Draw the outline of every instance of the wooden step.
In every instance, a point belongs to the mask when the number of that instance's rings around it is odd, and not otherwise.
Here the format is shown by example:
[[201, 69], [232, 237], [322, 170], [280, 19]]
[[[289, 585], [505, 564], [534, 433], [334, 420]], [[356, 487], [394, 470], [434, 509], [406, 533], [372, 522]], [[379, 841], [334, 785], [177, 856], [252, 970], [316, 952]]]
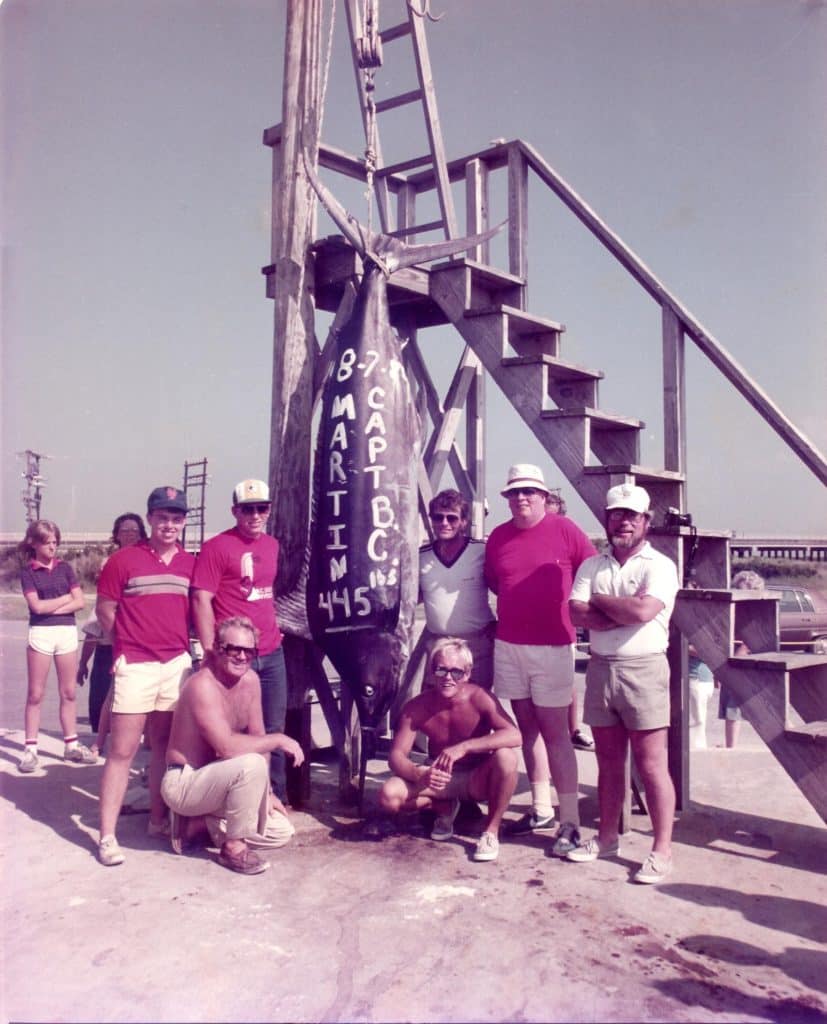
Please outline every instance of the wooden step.
[[522, 307], [525, 285], [525, 279], [471, 259], [462, 257], [433, 265], [430, 272], [431, 286], [437, 293], [435, 300], [441, 304], [450, 297], [448, 313], [450, 319], [455, 322], [461, 317], [467, 316], [468, 310], [505, 306], [518, 309]]
[[526, 355], [503, 358], [502, 366], [512, 368], [541, 366], [540, 379], [542, 391], [561, 409], [588, 406], [596, 406], [598, 397], [598, 382], [605, 376], [599, 371], [595, 371], [560, 360], [551, 355]]
[[490, 318], [492, 322], [501, 326], [504, 341], [502, 354], [505, 359], [512, 353], [517, 356], [532, 356], [547, 355], [557, 358], [560, 353], [560, 336], [566, 329], [564, 325], [551, 320], [532, 315], [512, 306], [501, 305], [487, 306], [470, 309], [465, 314], [467, 318]]
[[589, 463], [588, 450], [602, 463], [621, 461], [634, 464], [638, 456], [640, 432], [645, 425], [641, 420], [618, 416], [591, 407], [572, 407], [561, 409], [543, 411], [542, 419], [560, 424], [560, 432], [572, 437], [580, 437], [585, 448], [583, 464]]
[[[733, 658], [736, 638], [742, 641], [754, 652], [749, 659], [777, 657], [778, 643], [777, 601], [762, 592], [711, 588], [703, 589], [681, 589], [677, 595], [672, 619], [714, 673]], [[746, 658], [736, 658], [735, 662], [742, 665], [748, 662]], [[662, 544], [657, 544], [659, 550], [664, 550]]]
[[810, 743], [817, 743], [827, 747], [827, 720], [805, 723], [795, 726], [789, 726], [785, 728], [784, 733], [785, 738], [795, 741]]

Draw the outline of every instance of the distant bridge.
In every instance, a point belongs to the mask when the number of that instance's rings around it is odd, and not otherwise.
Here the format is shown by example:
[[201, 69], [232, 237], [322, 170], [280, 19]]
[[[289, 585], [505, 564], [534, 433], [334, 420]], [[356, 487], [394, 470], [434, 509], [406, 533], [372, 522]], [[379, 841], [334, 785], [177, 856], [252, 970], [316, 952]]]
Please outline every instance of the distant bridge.
[[734, 536], [730, 542], [731, 557], [744, 559], [752, 557], [775, 558], [808, 561], [827, 561], [827, 538], [768, 536]]

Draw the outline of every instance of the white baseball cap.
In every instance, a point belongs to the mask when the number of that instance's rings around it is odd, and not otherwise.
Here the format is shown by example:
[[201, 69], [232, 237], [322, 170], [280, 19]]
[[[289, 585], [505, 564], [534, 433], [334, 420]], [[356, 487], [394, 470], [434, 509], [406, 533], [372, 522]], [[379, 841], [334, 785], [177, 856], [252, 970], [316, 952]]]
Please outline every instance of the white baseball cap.
[[508, 470], [507, 482], [501, 494], [506, 497], [508, 492], [517, 488], [532, 487], [549, 494], [549, 490], [544, 480], [542, 470], [537, 466], [530, 464], [514, 464]]
[[241, 505], [249, 503], [259, 503], [270, 502], [270, 494], [268, 485], [263, 481], [252, 479], [246, 479], [237, 484], [233, 492], [233, 505]]
[[613, 487], [608, 490], [606, 497], [606, 512], [615, 509], [625, 509], [644, 514], [650, 515], [650, 498], [648, 492], [642, 487], [629, 483], [625, 483]]

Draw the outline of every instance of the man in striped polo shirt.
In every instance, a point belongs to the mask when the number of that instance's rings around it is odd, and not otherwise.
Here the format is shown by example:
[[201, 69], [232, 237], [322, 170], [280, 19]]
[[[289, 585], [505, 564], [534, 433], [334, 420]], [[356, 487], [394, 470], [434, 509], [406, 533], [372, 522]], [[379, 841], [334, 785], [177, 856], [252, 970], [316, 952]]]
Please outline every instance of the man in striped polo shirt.
[[128, 782], [130, 766], [147, 728], [151, 746], [149, 835], [163, 835], [167, 827], [167, 810], [160, 793], [173, 709], [177, 702], [180, 685], [190, 670], [188, 593], [196, 559], [178, 543], [187, 516], [186, 494], [174, 487], [159, 487], [152, 491], [147, 502], [148, 539], [113, 553], [104, 567], [98, 584], [97, 617], [104, 632], [113, 636], [113, 700], [109, 749], [102, 778], [100, 798], [101, 820], [98, 856], [104, 866], [120, 865], [125, 859], [114, 835]]

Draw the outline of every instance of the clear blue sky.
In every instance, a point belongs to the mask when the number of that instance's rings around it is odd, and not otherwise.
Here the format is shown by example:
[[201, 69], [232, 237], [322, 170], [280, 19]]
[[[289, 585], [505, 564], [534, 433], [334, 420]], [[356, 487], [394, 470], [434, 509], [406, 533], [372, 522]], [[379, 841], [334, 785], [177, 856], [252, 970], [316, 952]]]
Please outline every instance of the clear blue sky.
[[[277, 0], [9, 0], [0, 4], [3, 113], [2, 410], [2, 530], [22, 529], [20, 449], [50, 453], [43, 513], [68, 530], [105, 530], [121, 510], [142, 510], [150, 488], [180, 481], [185, 459], [209, 458], [208, 531], [224, 527], [233, 483], [267, 473], [273, 311], [259, 269], [269, 262], [270, 151], [261, 144], [262, 130], [280, 120], [285, 5]], [[815, 0], [431, 0], [443, 20], [429, 27], [430, 49], [448, 156], [462, 156], [501, 136], [530, 141], [824, 452], [826, 448], [827, 123], [827, 5]], [[576, 223], [536, 187], [531, 191], [530, 309], [566, 323], [565, 357], [606, 371], [601, 406], [647, 420], [644, 462], [661, 461], [659, 312]], [[827, 526], [825, 490], [697, 352], [688, 358], [689, 506], [699, 527], [821, 534]], [[494, 521], [506, 514], [498, 492], [510, 461], [538, 461], [571, 500], [570, 487], [491, 387], [488, 483]], [[323, 133], [326, 141], [356, 154], [365, 149], [339, 6]], [[381, 122], [387, 158], [418, 155], [424, 146], [400, 114], [401, 132]], [[438, 367], [457, 359], [459, 341], [442, 328], [420, 339]], [[382, 0], [382, 27], [400, 21], [403, 0]], [[578, 500], [569, 508], [587, 530], [598, 528]], [[386, 49], [387, 77], [400, 63], [398, 43]]]

